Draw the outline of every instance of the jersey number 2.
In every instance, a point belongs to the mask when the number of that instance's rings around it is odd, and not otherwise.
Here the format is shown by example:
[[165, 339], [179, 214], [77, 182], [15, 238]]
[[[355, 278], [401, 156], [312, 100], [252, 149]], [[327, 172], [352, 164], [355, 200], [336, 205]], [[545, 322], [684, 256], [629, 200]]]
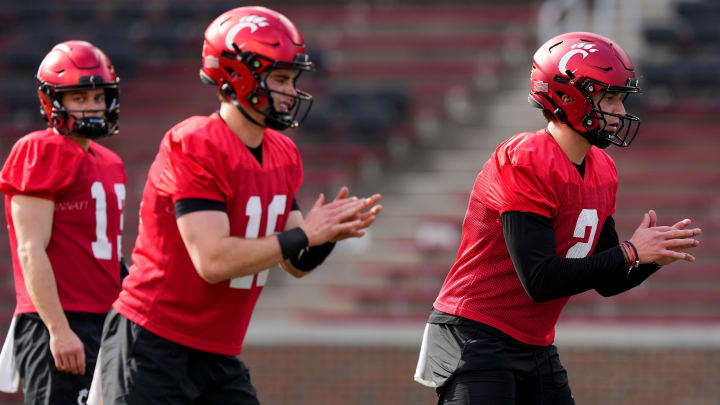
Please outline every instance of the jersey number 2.
[[[259, 236], [260, 222], [262, 215], [262, 208], [260, 196], [251, 196], [246, 206], [246, 215], [249, 217], [245, 235], [245, 239], [255, 239]], [[277, 218], [285, 211], [287, 197], [284, 195], [275, 195], [267, 208], [268, 215], [265, 236], [274, 235], [277, 222]], [[232, 279], [230, 285], [231, 288], [242, 289], [251, 289], [256, 275], [252, 274]], [[269, 268], [258, 273], [256, 286], [264, 286], [269, 273]]]
[[576, 238], [585, 238], [586, 234], [586, 227], [591, 227], [589, 236], [586, 242], [578, 242], [569, 249], [566, 255], [566, 258], [585, 258], [589, 252], [592, 246], [599, 221], [597, 211], [596, 209], [583, 209], [580, 214], [577, 220], [573, 236]]
[[[91, 193], [92, 197], [95, 201], [96, 213], [95, 211], [96, 223], [96, 240], [90, 244], [95, 258], [108, 260], [112, 258], [112, 245], [107, 235], [107, 200], [105, 191], [102, 183], [96, 180], [91, 187]], [[125, 185], [121, 183], [114, 183], [114, 191], [117, 197], [118, 209], [121, 213], [119, 227], [120, 233], [117, 237], [117, 257], [121, 258], [121, 234], [123, 227], [123, 205], [126, 195]]]

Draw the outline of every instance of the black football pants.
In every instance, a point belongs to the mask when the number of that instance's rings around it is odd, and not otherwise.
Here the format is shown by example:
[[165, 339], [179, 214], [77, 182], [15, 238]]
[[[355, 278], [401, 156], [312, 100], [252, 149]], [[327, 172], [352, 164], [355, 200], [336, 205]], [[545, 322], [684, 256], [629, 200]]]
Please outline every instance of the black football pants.
[[104, 404], [123, 405], [230, 405], [258, 405], [256, 390], [251, 384], [248, 368], [237, 357], [212, 353], [196, 350], [160, 337], [119, 314], [112, 309], [107, 318], [103, 332], [101, 360], [103, 398]]
[[575, 405], [569, 386], [567, 374], [561, 363], [555, 346], [535, 346], [522, 343], [490, 326], [457, 317], [444, 319], [451, 323], [432, 323], [432, 315], [429, 331], [430, 359], [435, 381], [440, 383], [437, 389], [439, 405]]
[[71, 329], [84, 344], [86, 362], [84, 375], [75, 375], [57, 370], [49, 345], [49, 333], [45, 325], [37, 313], [22, 314], [18, 315], [14, 337], [15, 341], [14, 354], [20, 377], [21, 386], [24, 393], [25, 404], [40, 405], [63, 404], [85, 404], [92, 379], [98, 353], [105, 314], [97, 314], [73, 312], [65, 312]]

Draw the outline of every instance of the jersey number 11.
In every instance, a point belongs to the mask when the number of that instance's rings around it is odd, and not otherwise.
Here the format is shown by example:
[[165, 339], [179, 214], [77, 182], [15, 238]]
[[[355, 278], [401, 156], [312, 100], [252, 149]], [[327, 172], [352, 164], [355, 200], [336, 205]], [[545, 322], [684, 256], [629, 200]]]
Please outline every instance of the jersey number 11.
[[[102, 182], [96, 181], [91, 185], [91, 193], [92, 197], [95, 201], [96, 235], [96, 240], [90, 244], [95, 258], [99, 259], [110, 260], [112, 257], [112, 244], [109, 239], [107, 233], [108, 218], [107, 211], [107, 201], [106, 194]], [[114, 189], [120, 214], [119, 225], [119, 232], [117, 236], [117, 254], [118, 260], [121, 256], [121, 235], [123, 227], [123, 206], [126, 195], [125, 185], [121, 183], [114, 183]]]

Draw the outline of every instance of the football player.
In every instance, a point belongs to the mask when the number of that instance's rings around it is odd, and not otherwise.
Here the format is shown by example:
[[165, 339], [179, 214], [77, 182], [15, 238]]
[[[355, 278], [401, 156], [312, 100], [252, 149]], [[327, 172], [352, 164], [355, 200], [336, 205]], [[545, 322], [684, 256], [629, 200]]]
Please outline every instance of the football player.
[[628, 147], [635, 136], [641, 119], [625, 112], [624, 99], [640, 92], [631, 59], [618, 44], [602, 36], [585, 32], [573, 32], [554, 37], [538, 49], [532, 61], [530, 102], [541, 109], [549, 124], [542, 130], [517, 134], [499, 145], [477, 177], [464, 220], [460, 250], [435, 302], [426, 328], [415, 380], [438, 389], [438, 404], [574, 404], [567, 376], [553, 344], [555, 323], [570, 296], [594, 289], [604, 297], [618, 294], [637, 286], [663, 266], [678, 260], [695, 261], [693, 256], [683, 251], [698, 245], [699, 228], [690, 228], [689, 218], [670, 226], [658, 226], [655, 211], [647, 211], [630, 239], [620, 243], [613, 220], [618, 182], [615, 163], [603, 149], [611, 145]]
[[175, 403], [258, 404], [246, 366], [238, 358], [253, 309], [267, 279], [270, 266], [278, 265], [294, 277], [302, 277], [322, 263], [338, 240], [362, 236], [380, 210], [378, 194], [368, 198], [349, 197], [346, 187], [328, 204], [321, 194], [305, 218], [294, 199], [303, 178], [301, 159], [294, 142], [277, 131], [299, 126], [313, 97], [295, 87], [300, 73], [314, 69], [299, 31], [286, 16], [264, 7], [239, 7], [222, 14], [210, 24], [205, 33], [201, 80], [219, 88], [220, 110], [208, 116], [193, 116], [167, 131], [148, 176], [141, 207], [139, 234], [132, 257], [134, 263], [105, 326], [101, 358], [102, 397], [105, 404]]
[[117, 155], [93, 140], [115, 134], [118, 128], [118, 78], [109, 59], [100, 49], [85, 41], [69, 41], [55, 45], [42, 62], [36, 76], [42, 115], [48, 123], [47, 129], [26, 134], [14, 145], [0, 175], [0, 189], [5, 195], [5, 209], [12, 254], [17, 305], [0, 359], [0, 365], [8, 378], [0, 382], [4, 390], [14, 392], [21, 383], [27, 404], [84, 403], [88, 393], [99, 347], [104, 318], [120, 290], [120, 262], [126, 175], [122, 161]]

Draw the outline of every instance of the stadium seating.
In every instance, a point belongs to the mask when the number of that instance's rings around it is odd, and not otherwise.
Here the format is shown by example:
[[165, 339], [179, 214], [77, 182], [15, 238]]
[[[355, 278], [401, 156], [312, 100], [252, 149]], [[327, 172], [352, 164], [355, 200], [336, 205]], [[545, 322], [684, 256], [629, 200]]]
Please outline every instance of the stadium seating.
[[675, 3], [674, 14], [668, 21], [654, 23], [644, 28], [644, 35], [649, 48], [645, 58], [638, 64], [650, 89], [647, 107], [649, 111], [680, 116], [707, 116], [720, 112], [720, 105], [715, 94], [720, 84], [717, 73], [720, 68], [720, 61], [717, 57], [717, 50], [720, 46], [720, 29], [716, 23], [720, 9], [716, 1], [708, 0], [680, 1]]

